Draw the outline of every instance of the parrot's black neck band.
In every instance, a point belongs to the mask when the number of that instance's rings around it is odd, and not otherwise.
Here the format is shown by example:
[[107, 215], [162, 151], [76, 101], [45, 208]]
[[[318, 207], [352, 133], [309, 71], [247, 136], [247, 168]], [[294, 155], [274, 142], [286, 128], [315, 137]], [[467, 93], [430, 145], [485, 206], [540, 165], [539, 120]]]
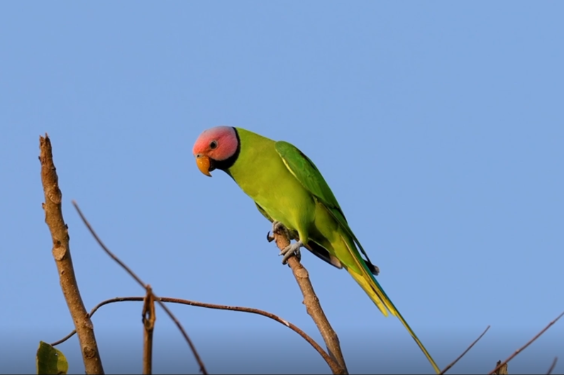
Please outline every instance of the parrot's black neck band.
[[227, 159], [219, 161], [217, 160], [213, 160], [212, 162], [214, 169], [217, 169], [222, 170], [228, 173], [228, 169], [235, 163], [239, 155], [240, 151], [241, 144], [240, 140], [239, 135], [236, 128], [232, 127], [235, 133], [237, 141], [237, 147], [235, 153]]

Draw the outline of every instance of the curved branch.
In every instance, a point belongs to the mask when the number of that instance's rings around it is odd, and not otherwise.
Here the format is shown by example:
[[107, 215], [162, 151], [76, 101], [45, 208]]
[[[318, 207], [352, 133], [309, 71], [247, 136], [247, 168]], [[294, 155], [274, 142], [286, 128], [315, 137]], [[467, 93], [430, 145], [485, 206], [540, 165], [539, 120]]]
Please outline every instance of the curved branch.
[[564, 312], [557, 317], [557, 318], [552, 321], [543, 329], [528, 342], [525, 345], [518, 349], [510, 356], [503, 362], [499, 363], [488, 375], [492, 375], [493, 374], [500, 368], [506, 364], [517, 355], [525, 349], [532, 343], [537, 339], [547, 330], [563, 316], [564, 316]]
[[88, 315], [82, 300], [75, 275], [70, 250], [68, 228], [64, 221], [62, 211], [62, 193], [58, 184], [58, 179], [52, 153], [52, 146], [47, 133], [44, 138], [40, 136], [40, 149], [41, 177], [44, 191], [45, 201], [43, 208], [45, 212], [45, 221], [50, 230], [53, 244], [52, 252], [57, 266], [61, 287], [74, 324], [78, 334], [80, 346], [86, 374], [103, 374], [104, 372], [95, 336], [93, 325]]
[[[89, 223], [81, 211], [77, 203], [73, 200], [72, 202], [80, 217], [102, 249], [137, 281], [141, 286], [147, 290], [151, 286], [146, 285], [139, 277], [114, 254], [106, 247]], [[195, 346], [181, 324], [165, 304], [161, 302], [157, 296], [153, 293], [153, 297], [159, 304], [178, 328], [188, 344], [194, 356], [200, 367], [200, 371], [205, 375], [207, 375], [207, 371], [204, 364], [199, 355]]]
[[[311, 283], [307, 269], [299, 261], [295, 255], [288, 259], [288, 263], [301, 290], [304, 298], [303, 302], [306, 307], [306, 311], [314, 321], [324, 340], [330, 355], [335, 361], [339, 365], [335, 366], [328, 362], [334, 374], [347, 374], [348, 372], [340, 346], [339, 340], [337, 335], [330, 324], [322, 308]], [[286, 228], [281, 225], [279, 225], [273, 234], [277, 245], [281, 251], [290, 245], [290, 237]], [[270, 241], [270, 236], [266, 238]]]
[[[274, 314], [269, 312], [254, 308], [234, 306], [223, 305], [200, 302], [176, 298], [166, 297], [154, 297], [165, 303], [173, 303], [212, 309], [236, 311], [250, 313], [264, 316], [280, 323], [289, 328], [298, 334], [312, 346], [323, 358], [328, 364], [331, 367], [334, 361], [314, 340], [298, 327]], [[113, 303], [121, 302], [144, 301], [145, 297], [116, 297], [102, 302], [95, 306], [91, 311], [89, 315], [90, 317], [102, 306]], [[60, 344], [67, 340], [77, 332], [73, 331], [63, 338], [49, 345], [55, 346]], [[337, 365], [335, 362], [333, 366]]]
[[489, 330], [490, 326], [488, 325], [487, 327], [479, 337], [473, 342], [470, 345], [464, 352], [451, 363], [444, 368], [440, 373], [441, 375], [445, 373], [457, 363], [473, 346], [483, 337], [488, 330]]

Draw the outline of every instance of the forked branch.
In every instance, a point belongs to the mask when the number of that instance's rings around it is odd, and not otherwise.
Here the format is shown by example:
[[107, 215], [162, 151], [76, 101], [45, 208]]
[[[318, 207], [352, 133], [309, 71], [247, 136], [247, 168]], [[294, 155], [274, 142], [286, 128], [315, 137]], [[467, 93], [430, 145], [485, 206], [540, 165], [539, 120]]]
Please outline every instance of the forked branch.
[[[122, 261], [105, 246], [83, 214], [75, 201], [71, 201], [82, 220], [102, 249], [143, 287], [147, 290], [150, 286], [146, 284]], [[205, 375], [207, 375], [207, 371], [204, 364], [199, 355], [195, 346], [184, 329], [181, 324], [164, 303], [153, 293], [153, 297], [176, 325], [188, 344], [200, 368], [200, 372]]]

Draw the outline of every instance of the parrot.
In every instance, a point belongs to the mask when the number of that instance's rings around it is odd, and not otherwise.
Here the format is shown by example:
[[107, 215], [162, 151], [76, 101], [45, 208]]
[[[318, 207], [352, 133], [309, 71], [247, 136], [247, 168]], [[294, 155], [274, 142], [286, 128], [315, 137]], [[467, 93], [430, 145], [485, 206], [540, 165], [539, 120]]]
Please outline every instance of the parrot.
[[193, 147], [193, 153], [198, 169], [205, 175], [211, 177], [211, 172], [217, 169], [226, 172], [255, 203], [260, 213], [273, 223], [273, 231], [282, 226], [287, 229], [295, 241], [281, 251], [283, 265], [293, 255], [300, 256], [300, 247], [304, 247], [321, 259], [339, 269], [345, 268], [378, 308], [384, 316], [388, 316], [388, 312], [397, 317], [408, 331], [428, 360], [437, 374], [441, 372], [430, 354], [392, 302], [374, 276], [379, 274], [379, 270], [371, 261], [357, 238], [352, 231], [338, 202], [326, 181], [314, 163], [294, 145], [284, 141], [275, 141], [243, 128], [227, 126], [216, 126], [203, 131], [197, 139]]

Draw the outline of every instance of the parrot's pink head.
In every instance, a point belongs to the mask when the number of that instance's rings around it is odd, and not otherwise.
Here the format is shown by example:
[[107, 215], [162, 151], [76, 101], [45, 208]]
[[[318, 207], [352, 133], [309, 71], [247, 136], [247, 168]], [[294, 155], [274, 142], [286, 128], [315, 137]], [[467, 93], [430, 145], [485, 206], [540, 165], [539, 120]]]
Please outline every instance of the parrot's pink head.
[[193, 150], [197, 165], [200, 171], [204, 174], [211, 177], [210, 172], [216, 169], [221, 169], [226, 170], [234, 163], [238, 155], [240, 143], [236, 129], [228, 126], [218, 126], [206, 130], [199, 136], [194, 145]]

